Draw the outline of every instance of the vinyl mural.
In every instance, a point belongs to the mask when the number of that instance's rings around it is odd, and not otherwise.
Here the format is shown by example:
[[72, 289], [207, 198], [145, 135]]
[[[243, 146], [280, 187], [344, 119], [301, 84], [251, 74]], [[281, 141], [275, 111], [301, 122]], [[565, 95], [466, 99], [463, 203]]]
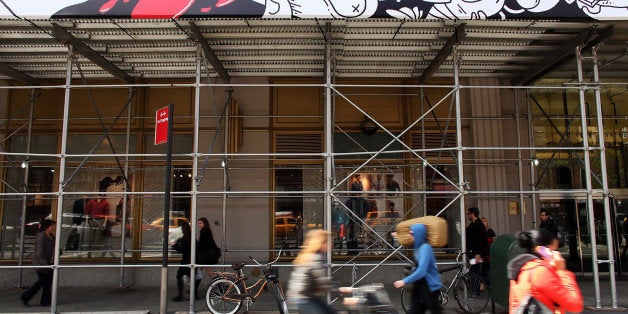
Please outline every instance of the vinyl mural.
[[579, 18], [603, 20], [628, 20], [628, 0], [444, 0], [58, 0], [50, 1], [38, 0], [0, 0], [0, 15], [10, 17], [64, 18], [68, 17], [79, 18], [176, 18], [221, 17], [276, 18], [382, 18], [417, 19], [534, 19]]

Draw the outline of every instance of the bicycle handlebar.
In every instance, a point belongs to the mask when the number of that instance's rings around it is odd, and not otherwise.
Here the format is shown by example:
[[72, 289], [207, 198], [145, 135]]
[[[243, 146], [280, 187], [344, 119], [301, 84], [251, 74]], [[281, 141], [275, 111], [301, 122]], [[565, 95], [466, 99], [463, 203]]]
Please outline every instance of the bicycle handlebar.
[[254, 257], [250, 256], [249, 255], [249, 259], [259, 266], [267, 265], [265, 266], [271, 265], [277, 262], [279, 259], [284, 248], [285, 244], [282, 244], [275, 260], [269, 262], [265, 264], [263, 264], [256, 260]]

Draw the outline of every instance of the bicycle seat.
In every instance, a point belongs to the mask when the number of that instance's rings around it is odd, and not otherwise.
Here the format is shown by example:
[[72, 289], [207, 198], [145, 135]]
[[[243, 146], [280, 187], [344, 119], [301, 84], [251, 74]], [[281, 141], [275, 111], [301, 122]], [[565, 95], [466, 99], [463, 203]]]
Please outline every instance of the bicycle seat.
[[238, 270], [244, 267], [245, 265], [245, 263], [236, 263], [238, 264], [233, 264], [231, 265], [233, 269], [237, 271]]

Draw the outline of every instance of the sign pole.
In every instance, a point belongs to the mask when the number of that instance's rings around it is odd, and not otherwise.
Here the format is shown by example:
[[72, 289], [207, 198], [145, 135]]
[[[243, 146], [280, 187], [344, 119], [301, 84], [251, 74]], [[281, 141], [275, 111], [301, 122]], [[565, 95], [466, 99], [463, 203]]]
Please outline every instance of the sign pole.
[[164, 123], [164, 119], [163, 110], [167, 108], [167, 112], [165, 116], [167, 119], [167, 151], [165, 173], [165, 185], [164, 189], [165, 193], [164, 197], [163, 218], [163, 230], [161, 280], [160, 303], [160, 313], [167, 313], [167, 298], [168, 276], [168, 260], [169, 244], [168, 240], [169, 232], [169, 216], [170, 200], [171, 178], [172, 143], [173, 110], [175, 105], [169, 104], [168, 106], [157, 111], [156, 118], [156, 145], [157, 143], [157, 134], [160, 123]]

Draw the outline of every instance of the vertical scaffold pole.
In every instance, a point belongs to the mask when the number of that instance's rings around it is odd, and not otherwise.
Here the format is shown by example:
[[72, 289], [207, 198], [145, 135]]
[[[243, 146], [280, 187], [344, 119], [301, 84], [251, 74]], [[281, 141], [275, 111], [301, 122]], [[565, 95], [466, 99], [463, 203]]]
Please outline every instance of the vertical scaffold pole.
[[587, 200], [588, 220], [589, 233], [590, 237], [590, 242], [592, 250], [592, 267], [593, 271], [596, 302], [596, 308], [600, 308], [601, 306], [599, 282], [599, 276], [597, 246], [596, 235], [594, 220], [593, 197], [592, 183], [590, 161], [590, 151], [587, 124], [587, 118], [585, 100], [585, 95], [586, 87], [584, 86], [582, 64], [581, 46], [575, 47], [578, 81], [580, 85], [578, 92], [579, 94], [579, 104], [581, 121], [585, 174], [586, 196]]
[[[332, 172], [333, 166], [332, 162], [333, 146], [332, 140], [333, 140], [332, 112], [331, 83], [331, 23], [327, 21], [326, 26], [325, 61], [325, 74], [326, 78], [325, 85], [325, 111], [324, 115], [325, 151], [324, 188], [325, 192], [324, 199], [324, 204], [325, 230], [331, 230], [332, 223], [331, 219], [332, 197], [332, 184], [333, 177]], [[326, 260], [327, 264], [331, 264], [332, 260], [332, 245], [327, 245], [327, 252]], [[332, 244], [331, 232], [327, 235], [327, 243]], [[329, 303], [332, 296], [328, 293], [327, 298]], [[331, 269], [327, 269], [328, 276], [331, 276]]]
[[466, 192], [466, 185], [464, 176], [462, 136], [462, 127], [460, 95], [459, 64], [459, 56], [457, 52], [457, 44], [453, 46], [452, 57], [453, 57], [454, 77], [454, 87], [455, 91], [454, 95], [455, 99], [456, 123], [456, 134], [458, 178], [458, 186], [462, 194], [459, 201], [461, 237], [461, 246], [464, 253], [467, 250], [466, 243], [466, 235], [464, 231], [466, 220], [465, 198]]
[[67, 139], [68, 135], [69, 112], [71, 91], [72, 67], [74, 55], [72, 46], [68, 44], [68, 51], [66, 71], [66, 76], [63, 113], [62, 129], [60, 155], [59, 174], [58, 181], [56, 224], [55, 250], [54, 259], [53, 279], [52, 288], [51, 304], [50, 313], [56, 313], [58, 297], [59, 271], [58, 266], [60, 263], [60, 253], [62, 222], [63, 195], [65, 180], [66, 156]]
[[600, 168], [602, 183], [604, 206], [604, 212], [606, 231], [606, 236], [608, 252], [609, 276], [612, 301], [612, 307], [617, 309], [617, 301], [615, 275], [614, 246], [611, 223], [615, 223], [615, 219], [611, 216], [607, 173], [605, 148], [604, 129], [602, 115], [602, 108], [600, 89], [600, 84], [598, 68], [597, 47], [593, 47], [592, 50], [594, 83], [598, 85], [594, 89], [596, 104], [596, 115], [598, 131], [598, 141], [600, 153]]

